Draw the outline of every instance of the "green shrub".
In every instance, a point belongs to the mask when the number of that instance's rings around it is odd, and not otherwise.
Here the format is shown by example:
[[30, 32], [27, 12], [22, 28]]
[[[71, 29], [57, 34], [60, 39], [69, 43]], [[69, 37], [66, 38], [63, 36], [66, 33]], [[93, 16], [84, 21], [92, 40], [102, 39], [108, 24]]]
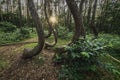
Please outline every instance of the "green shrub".
[[[61, 58], [62, 60], [60, 61], [64, 61], [63, 65], [65, 66], [63, 67], [62, 68], [60, 72], [60, 75], [59, 76], [60, 80], [67, 80], [65, 79], [72, 80], [78, 80], [82, 79], [82, 76], [79, 75], [82, 75], [81, 72], [90, 71], [91, 71], [95, 72], [96, 70], [96, 65], [101, 64], [101, 63], [98, 58], [100, 56], [104, 53], [104, 49], [106, 46], [105, 47], [103, 42], [103, 45], [98, 39], [92, 40], [83, 39], [79, 39], [79, 40], [69, 46], [66, 47], [67, 53], [63, 56], [62, 54], [61, 57], [57, 57], [59, 60], [59, 62]], [[56, 60], [57, 62], [57, 59]]]
[[30, 30], [25, 30], [24, 28], [24, 30], [21, 34], [20, 30], [16, 30], [15, 32], [10, 33], [0, 32], [0, 44], [4, 44], [9, 43], [17, 42], [30, 37], [30, 33], [28, 31]]
[[106, 4], [103, 8], [104, 13], [99, 16], [98, 15], [97, 23], [97, 27], [99, 31], [112, 34], [119, 34], [120, 36], [120, 30], [119, 32], [120, 28], [120, 10], [119, 6], [120, 8], [119, 0], [115, 0], [113, 3], [113, 0], [109, 0], [107, 4], [107, 6]]
[[16, 30], [16, 26], [11, 23], [7, 22], [0, 22], [0, 31], [7, 32], [14, 32]]
[[21, 33], [21, 37], [25, 38], [29, 38], [30, 36], [30, 34], [29, 29], [25, 28], [22, 28]]
[[[19, 16], [17, 13], [13, 13], [9, 12], [7, 13], [2, 13], [0, 17], [0, 23], [1, 21], [5, 22], [9, 22], [17, 26], [19, 26], [20, 24], [20, 20], [21, 20], [22, 24], [21, 25], [22, 26], [26, 23], [26, 19], [23, 15], [22, 18], [20, 17]], [[31, 25], [31, 22], [30, 23]], [[21, 18], [21, 19], [20, 19], [20, 18]]]
[[72, 36], [72, 32], [68, 32], [70, 31], [64, 26], [59, 26], [58, 29], [58, 37], [62, 39], [67, 39], [71, 37]]
[[100, 38], [102, 42], [108, 43], [105, 45], [107, 46], [106, 51], [106, 53], [108, 53], [115, 57], [119, 59], [120, 57], [120, 52], [119, 54], [120, 50], [120, 46], [119, 48], [120, 44], [120, 36], [116, 35], [105, 34], [101, 34], [100, 37], [102, 38]]
[[[119, 79], [120, 75], [119, 77], [120, 71], [119, 67], [114, 61], [114, 59], [111, 63], [111, 57], [109, 60], [107, 56], [106, 56], [108, 53], [113, 54], [116, 52], [118, 58], [120, 46], [120, 37], [116, 35], [102, 34], [100, 34], [99, 38], [93, 40], [90, 36], [85, 39], [79, 39], [78, 41], [71, 45], [66, 47], [67, 53], [59, 54], [59, 55], [57, 54], [55, 59], [54, 60], [59, 63], [62, 63], [62, 66], [59, 72], [59, 79], [62, 80], [83, 80], [83, 79], [87, 80], [86, 77], [86, 76], [90, 78], [89, 80], [98, 80], [102, 80], [102, 74], [104, 74], [103, 71], [106, 73], [107, 70], [107, 72], [108, 74], [105, 75], [108, 75], [109, 73], [108, 72], [110, 72], [111, 75], [112, 73], [115, 78], [115, 80]], [[92, 78], [89, 76], [88, 72], [89, 73], [95, 76], [91, 79]], [[102, 68], [102, 73], [101, 71]], [[112, 63], [114, 62], [114, 64]], [[104, 80], [106, 80], [105, 78]], [[109, 65], [110, 64], [112, 65]]]

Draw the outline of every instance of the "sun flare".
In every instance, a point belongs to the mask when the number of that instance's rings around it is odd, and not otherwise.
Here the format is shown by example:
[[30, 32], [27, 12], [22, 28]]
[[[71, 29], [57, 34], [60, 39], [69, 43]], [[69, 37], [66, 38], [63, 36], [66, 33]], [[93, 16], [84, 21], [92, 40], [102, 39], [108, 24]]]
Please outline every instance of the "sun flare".
[[57, 23], [57, 18], [55, 16], [51, 16], [49, 19], [50, 22], [54, 24]]

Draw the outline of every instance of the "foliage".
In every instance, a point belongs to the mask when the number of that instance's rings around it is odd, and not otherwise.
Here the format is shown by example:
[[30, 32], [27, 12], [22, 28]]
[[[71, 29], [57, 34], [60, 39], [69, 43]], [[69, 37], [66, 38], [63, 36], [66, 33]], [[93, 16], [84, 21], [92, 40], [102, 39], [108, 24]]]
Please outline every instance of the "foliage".
[[[114, 76], [114, 79], [112, 80], [119, 80], [120, 78], [120, 70], [119, 66], [120, 68], [120, 63], [119, 62], [115, 60], [117, 58], [112, 59], [114, 58], [110, 58], [112, 57], [108, 54], [107, 55], [103, 55], [99, 57], [99, 61], [100, 59], [103, 63], [101, 64], [106, 64], [101, 67], [104, 69], [105, 69], [111, 73], [111, 76]], [[105, 73], [105, 70], [104, 71]], [[108, 72], [107, 71], [107, 73], [108, 73]], [[105, 80], [106, 80], [106, 79], [105, 78]]]
[[[20, 21], [20, 16], [19, 18], [18, 14], [9, 12], [7, 13], [2, 13], [0, 17], [0, 21], [5, 22], [9, 22], [17, 26], [21, 25], [20, 24], [19, 19]], [[21, 20], [22, 19], [21, 23], [22, 21], [22, 27], [26, 22], [26, 21], [24, 17], [22, 16]]]
[[11, 23], [7, 22], [0, 22], [0, 31], [7, 32], [14, 32], [16, 30], [16, 26]]
[[22, 34], [18, 37], [22, 36], [20, 37], [24, 38], [29, 38], [30, 36], [30, 34], [29, 29], [25, 28], [21, 28], [23, 29], [19, 32]]
[[106, 43], [106, 47], [107, 45], [106, 49], [106, 53], [108, 53], [117, 58], [120, 58], [120, 52], [119, 54], [120, 50], [120, 46], [119, 48], [120, 44], [120, 36], [116, 35], [104, 34], [102, 34], [98, 37], [101, 37], [98, 39], [102, 41], [103, 44], [103, 42]]
[[80, 58], [81, 58], [81, 59], [86, 61], [88, 59], [89, 62], [91, 58], [91, 62], [92, 60], [93, 59], [100, 55], [101, 52], [102, 54], [101, 50], [102, 51], [103, 48], [104, 50], [104, 46], [101, 46], [103, 45], [99, 42], [98, 41], [97, 39], [92, 41], [88, 40], [80, 39], [81, 40], [77, 41], [73, 44], [67, 47], [68, 55], [71, 59]]
[[[94, 75], [94, 79], [96, 78], [102, 80], [103, 77], [102, 74], [106, 73], [107, 76], [109, 71], [110, 74], [109, 75], [112, 73], [116, 80], [119, 80], [119, 75], [120, 71], [119, 67], [120, 65], [117, 65], [117, 62], [116, 62], [108, 56], [106, 56], [108, 52], [110, 54], [114, 54], [116, 53], [111, 53], [117, 50], [114, 50], [120, 47], [117, 46], [120, 45], [120, 41], [119, 43], [120, 37], [116, 35], [102, 34], [101, 33], [98, 39], [97, 39], [92, 39], [91, 36], [87, 36], [87, 38], [85, 39], [81, 39], [73, 44], [67, 47], [66, 46], [67, 53], [63, 54], [57, 54], [55, 59], [57, 63], [62, 63], [62, 66], [59, 72], [59, 79], [62, 80], [77, 80], [84, 79], [87, 77], [85, 76], [90, 77], [89, 75], [91, 74]], [[116, 55], [120, 55], [119, 54], [119, 52], [117, 52]], [[90, 80], [92, 80], [93, 77], [92, 76]], [[117, 56], [118, 58], [119, 60], [119, 57]], [[100, 70], [102, 69], [103, 71]], [[113, 38], [114, 36], [114, 40]], [[116, 48], [114, 49], [112, 48]], [[107, 70], [108, 72], [106, 72]], [[106, 80], [106, 78], [104, 79]], [[111, 51], [112, 49], [112, 52]]]
[[[82, 72], [87, 71], [96, 71], [96, 65], [98, 65], [100, 63], [98, 59], [99, 56], [102, 55], [105, 46], [102, 45], [105, 45], [100, 43], [102, 42], [98, 42], [98, 40], [97, 39], [93, 40], [79, 39], [81, 40], [77, 41], [73, 44], [72, 44], [66, 48], [67, 52], [67, 53], [64, 57], [65, 61], [64, 66], [60, 72], [60, 79], [63, 80], [64, 78], [71, 80], [78, 80], [82, 78], [80, 75], [82, 75], [81, 72], [84, 71]], [[63, 58], [58, 57], [58, 58], [63, 60]], [[63, 57], [62, 55], [61, 57]]]
[[4, 44], [9, 43], [17, 42], [30, 37], [31, 36], [29, 30], [30, 29], [24, 29], [26, 28], [22, 29], [22, 33], [20, 30], [16, 30], [16, 31], [11, 33], [9, 32], [10, 33], [0, 32], [0, 44]]
[[114, 1], [114, 2], [110, 0], [109, 2], [108, 0], [108, 4], [104, 6], [103, 11], [103, 13], [99, 16], [97, 20], [99, 31], [102, 31], [106, 33], [120, 34], [120, 30], [119, 32], [120, 28], [120, 10], [119, 6], [120, 8], [119, 0]]
[[72, 36], [72, 32], [68, 32], [70, 31], [64, 26], [59, 26], [58, 29], [58, 37], [61, 39], [68, 39]]

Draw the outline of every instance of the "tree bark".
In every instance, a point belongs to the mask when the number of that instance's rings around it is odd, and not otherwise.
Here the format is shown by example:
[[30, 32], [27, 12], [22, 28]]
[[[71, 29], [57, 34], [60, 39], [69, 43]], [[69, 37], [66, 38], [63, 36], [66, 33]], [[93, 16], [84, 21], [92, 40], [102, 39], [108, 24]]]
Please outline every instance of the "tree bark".
[[[53, 35], [55, 40], [52, 44], [48, 43], [45, 43], [45, 48], [50, 47], [54, 47], [56, 45], [57, 41], [57, 29], [52, 27], [52, 25], [49, 21], [48, 15], [46, 11], [47, 11], [46, 8], [47, 4], [47, 0], [45, 0], [44, 7], [45, 17], [47, 21], [49, 27], [48, 31], [49, 29], [49, 32], [47, 36], [44, 37], [46, 38], [50, 37], [53, 32]], [[49, 12], [49, 15], [51, 15], [51, 12]]]
[[6, 11], [8, 14], [9, 10], [9, 0], [6, 0], [7, 8], [6, 10], [8, 11]]
[[[82, 14], [83, 10], [83, 5], [85, 2], [85, 0], [81, 0], [79, 7], [79, 11], [81, 19], [81, 23], [84, 28], [83, 18]], [[82, 34], [80, 35], [83, 35], [85, 39], [85, 31], [84, 31], [80, 33]]]
[[85, 5], [84, 14], [84, 18], [83, 18], [86, 25], [86, 21], [87, 19], [86, 18], [87, 6], [88, 1], [86, 0], [85, 1]]
[[38, 45], [31, 50], [30, 51], [26, 51], [26, 50], [25, 48], [22, 56], [23, 59], [28, 59], [33, 57], [39, 54], [41, 51], [43, 49], [45, 40], [44, 39], [44, 34], [41, 21], [37, 13], [37, 9], [36, 11], [33, 1], [34, 0], [28, 0], [28, 1], [27, 5], [30, 11], [30, 12], [35, 24], [38, 36]]
[[48, 43], [45, 43], [45, 48], [52, 47], [53, 47], [57, 44], [58, 38], [57, 40], [58, 35], [57, 37], [57, 31], [58, 30], [54, 29], [51, 31], [53, 32], [54, 40], [55, 40], [52, 44]]
[[[30, 23], [30, 15], [29, 11], [28, 6], [25, 7], [27, 7], [27, 17], [26, 21], [27, 19], [26, 23], [27, 21], [27, 26], [31, 26]], [[26, 5], [28, 4], [28, 1], [26, 1]], [[32, 30], [33, 32], [33, 28], [32, 26]]]
[[48, 32], [49, 30], [48, 35], [45, 36], [45, 38], [47, 38], [51, 36], [52, 32], [53, 28], [52, 30], [52, 25], [50, 24], [47, 12], [46, 12], [47, 0], [45, 0], [44, 7], [45, 18], [46, 18], [48, 25]]
[[92, 4], [93, 0], [89, 0], [89, 5], [87, 17], [87, 21], [88, 25], [90, 22], [91, 12], [92, 8]]
[[73, 43], [79, 39], [79, 37], [86, 35], [85, 34], [85, 32], [83, 26], [82, 18], [82, 14], [79, 13], [79, 8], [78, 8], [76, 3], [75, 0], [66, 0], [68, 6], [73, 16], [75, 23], [75, 32], [72, 39], [72, 43]]
[[0, 21], [2, 21], [2, 11], [1, 2], [0, 5], [0, 17], [1, 17]]
[[19, 27], [22, 32], [22, 13], [21, 4], [21, 0], [18, 0], [18, 8], [19, 12], [18, 10], [19, 22]]
[[96, 12], [97, 4], [97, 0], [95, 0], [93, 7], [93, 10], [92, 17], [90, 25], [91, 29], [92, 29], [95, 36], [96, 37], [98, 37], [98, 32], [95, 26], [95, 20]]

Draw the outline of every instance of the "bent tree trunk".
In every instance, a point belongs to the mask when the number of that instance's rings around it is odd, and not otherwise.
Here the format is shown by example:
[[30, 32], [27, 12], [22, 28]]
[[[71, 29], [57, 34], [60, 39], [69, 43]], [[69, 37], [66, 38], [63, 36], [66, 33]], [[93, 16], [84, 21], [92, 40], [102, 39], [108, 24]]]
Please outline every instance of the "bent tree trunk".
[[36, 27], [36, 29], [38, 36], [38, 45], [31, 50], [26, 50], [25, 48], [22, 56], [23, 59], [27, 59], [31, 58], [36, 55], [40, 53], [44, 45], [45, 40], [44, 39], [44, 34], [41, 21], [38, 15], [34, 5], [33, 0], [28, 0], [28, 1], [27, 5], [30, 11], [31, 15]]
[[47, 38], [51, 36], [52, 32], [52, 25], [50, 24], [48, 15], [46, 11], [48, 10], [46, 10], [47, 4], [47, 0], [45, 0], [44, 5], [44, 9], [45, 17], [47, 21], [48, 25], [48, 32], [49, 30], [48, 35], [45, 36], [45, 38]]
[[[85, 32], [83, 27], [82, 14], [79, 13], [79, 10], [75, 1], [76, 0], [66, 0], [68, 6], [73, 16], [75, 23], [75, 32], [72, 39], [72, 43], [73, 43], [78, 40], [80, 36], [83, 36], [85, 35]], [[82, 34], [83, 35], [81, 35], [81, 34]]]
[[55, 41], [51, 44], [46, 42], [45, 44], [45, 48], [52, 47], [53, 47], [57, 44], [58, 38], [57, 40], [58, 35], [57, 34], [57, 30], [56, 29], [52, 29], [53, 34], [54, 38]]
[[47, 4], [47, 0], [45, 0], [44, 7], [45, 16], [48, 24], [48, 28], [50, 28], [48, 30], [49, 32], [47, 36], [44, 37], [46, 38], [50, 37], [53, 32], [53, 35], [55, 40], [52, 44], [48, 43], [45, 43], [45, 48], [50, 47], [54, 47], [56, 45], [57, 41], [57, 30], [55, 28], [54, 30], [51, 23], [50, 23], [48, 15], [46, 11], [48, 10], [46, 10]]

